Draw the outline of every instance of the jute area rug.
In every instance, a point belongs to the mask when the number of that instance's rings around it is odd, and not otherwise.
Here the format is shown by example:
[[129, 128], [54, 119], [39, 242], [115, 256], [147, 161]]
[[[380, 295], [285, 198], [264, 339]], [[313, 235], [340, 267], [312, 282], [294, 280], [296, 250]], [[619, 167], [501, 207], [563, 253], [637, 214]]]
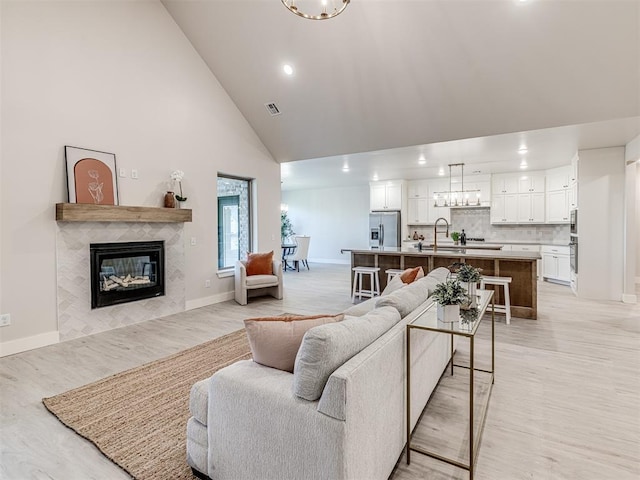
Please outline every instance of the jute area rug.
[[237, 331], [170, 356], [43, 400], [44, 405], [64, 424], [96, 445], [102, 453], [136, 479], [174, 480], [195, 478], [186, 462], [186, 424], [190, 415], [188, 407], [190, 387], [198, 381], [209, 377], [218, 370], [239, 360], [252, 358], [244, 329]]

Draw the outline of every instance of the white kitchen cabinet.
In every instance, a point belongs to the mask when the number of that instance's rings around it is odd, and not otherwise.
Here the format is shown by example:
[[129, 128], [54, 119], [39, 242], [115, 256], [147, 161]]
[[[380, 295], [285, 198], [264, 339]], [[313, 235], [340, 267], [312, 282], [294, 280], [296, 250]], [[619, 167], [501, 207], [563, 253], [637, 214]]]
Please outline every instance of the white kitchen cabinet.
[[428, 181], [424, 180], [418, 180], [414, 181], [408, 181], [408, 199], [419, 198], [428, 198], [429, 194], [429, 185]]
[[402, 206], [402, 184], [399, 182], [378, 182], [370, 184], [370, 210], [401, 210]]
[[445, 207], [441, 206], [435, 207], [433, 201], [428, 201], [428, 223], [433, 225], [438, 218], [446, 218], [447, 222], [451, 223], [451, 210], [449, 207]]
[[517, 202], [517, 219], [518, 223], [544, 223], [545, 219], [545, 193], [534, 193], [532, 194], [519, 194]]
[[567, 166], [549, 170], [547, 171], [546, 180], [546, 190], [547, 192], [551, 191], [564, 190], [569, 188], [571, 184], [571, 166]]
[[570, 282], [570, 263], [569, 246], [543, 246], [541, 250], [542, 258], [542, 275], [544, 279], [560, 282], [567, 284]]
[[494, 175], [492, 178], [491, 187], [493, 195], [504, 194], [518, 193], [518, 189], [519, 185], [518, 180], [518, 175], [509, 174], [507, 175]]
[[572, 184], [568, 191], [569, 195], [568, 194], [569, 200], [569, 210], [576, 209], [578, 206], [578, 202], [577, 195], [578, 187], [577, 183], [573, 183], [575, 184]]
[[429, 207], [428, 209], [429, 200], [425, 198], [409, 198], [408, 201], [408, 215], [407, 224], [412, 225], [429, 224]]
[[508, 194], [506, 195], [493, 195], [490, 214], [491, 223], [518, 223], [518, 194]]
[[526, 174], [518, 177], [518, 193], [545, 193], [545, 176], [542, 174]]
[[570, 184], [572, 185], [576, 185], [578, 180], [578, 176], [579, 158], [577, 152], [572, 159], [571, 162], [570, 169], [571, 167], [570, 173], [571, 171], [570, 178]]
[[546, 223], [569, 223], [569, 213], [572, 208], [576, 208], [577, 204], [575, 194], [577, 186], [572, 180], [572, 166], [566, 166], [553, 169], [547, 171], [546, 196]]
[[547, 202], [546, 207], [546, 223], [568, 223], [569, 221], [570, 201], [569, 203], [570, 191], [568, 190], [557, 190], [553, 191], [547, 192], [546, 197]]

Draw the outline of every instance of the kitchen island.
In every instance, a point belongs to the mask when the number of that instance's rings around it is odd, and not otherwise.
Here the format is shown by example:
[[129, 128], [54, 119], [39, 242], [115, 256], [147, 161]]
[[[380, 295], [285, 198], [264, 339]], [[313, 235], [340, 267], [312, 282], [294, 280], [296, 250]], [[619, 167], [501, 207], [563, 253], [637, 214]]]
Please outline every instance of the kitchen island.
[[[511, 311], [513, 316], [521, 318], [537, 319], [537, 260], [541, 258], [539, 252], [488, 250], [483, 249], [445, 246], [435, 249], [431, 248], [420, 251], [412, 247], [363, 249], [343, 249], [342, 252], [351, 252], [351, 266], [367, 266], [380, 268], [380, 286], [384, 289], [387, 277], [385, 273], [386, 269], [403, 269], [422, 266], [425, 274], [438, 267], [448, 267], [457, 262], [466, 263], [483, 270], [481, 275], [511, 277], [510, 292]], [[495, 304], [504, 304], [504, 299], [502, 289], [495, 291]]]

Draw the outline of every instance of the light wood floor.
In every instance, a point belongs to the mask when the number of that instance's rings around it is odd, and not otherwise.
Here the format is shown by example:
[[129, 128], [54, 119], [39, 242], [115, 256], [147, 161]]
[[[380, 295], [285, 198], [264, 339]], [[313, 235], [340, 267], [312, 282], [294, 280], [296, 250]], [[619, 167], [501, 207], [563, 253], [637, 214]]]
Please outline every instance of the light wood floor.
[[[497, 373], [479, 455], [476, 478], [486, 480], [539, 479], [637, 480], [640, 476], [640, 306], [576, 299], [568, 287], [539, 282], [539, 320], [513, 319], [509, 327], [499, 315], [496, 334]], [[266, 314], [340, 312], [349, 306], [349, 266], [311, 264], [311, 269], [285, 273], [285, 300], [277, 301], [267, 297], [253, 300], [244, 308], [230, 301], [0, 359], [0, 478], [9, 480], [36, 479], [128, 479], [127, 475], [99, 453], [95, 447], [65, 427], [42, 407], [41, 399], [176, 352], [242, 327], [242, 319]], [[442, 447], [464, 454], [464, 430], [449, 427], [455, 401], [467, 401], [462, 389], [452, 400], [445, 397], [447, 387], [438, 390], [420, 428], [429, 428]], [[396, 480], [469, 478], [466, 472], [414, 453], [409, 468], [402, 458], [391, 478]], [[489, 323], [484, 321], [476, 349], [486, 351]], [[466, 349], [462, 344], [459, 355], [464, 358]]]

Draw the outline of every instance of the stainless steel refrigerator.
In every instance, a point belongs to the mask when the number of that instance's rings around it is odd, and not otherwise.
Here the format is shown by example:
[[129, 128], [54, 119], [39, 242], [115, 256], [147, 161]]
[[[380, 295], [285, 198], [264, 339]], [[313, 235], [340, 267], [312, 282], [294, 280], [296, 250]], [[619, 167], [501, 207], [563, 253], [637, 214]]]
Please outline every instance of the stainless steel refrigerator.
[[379, 212], [375, 211], [370, 213], [369, 218], [369, 231], [370, 229], [369, 245], [371, 248], [392, 247], [400, 247], [401, 243], [401, 232], [400, 211]]

